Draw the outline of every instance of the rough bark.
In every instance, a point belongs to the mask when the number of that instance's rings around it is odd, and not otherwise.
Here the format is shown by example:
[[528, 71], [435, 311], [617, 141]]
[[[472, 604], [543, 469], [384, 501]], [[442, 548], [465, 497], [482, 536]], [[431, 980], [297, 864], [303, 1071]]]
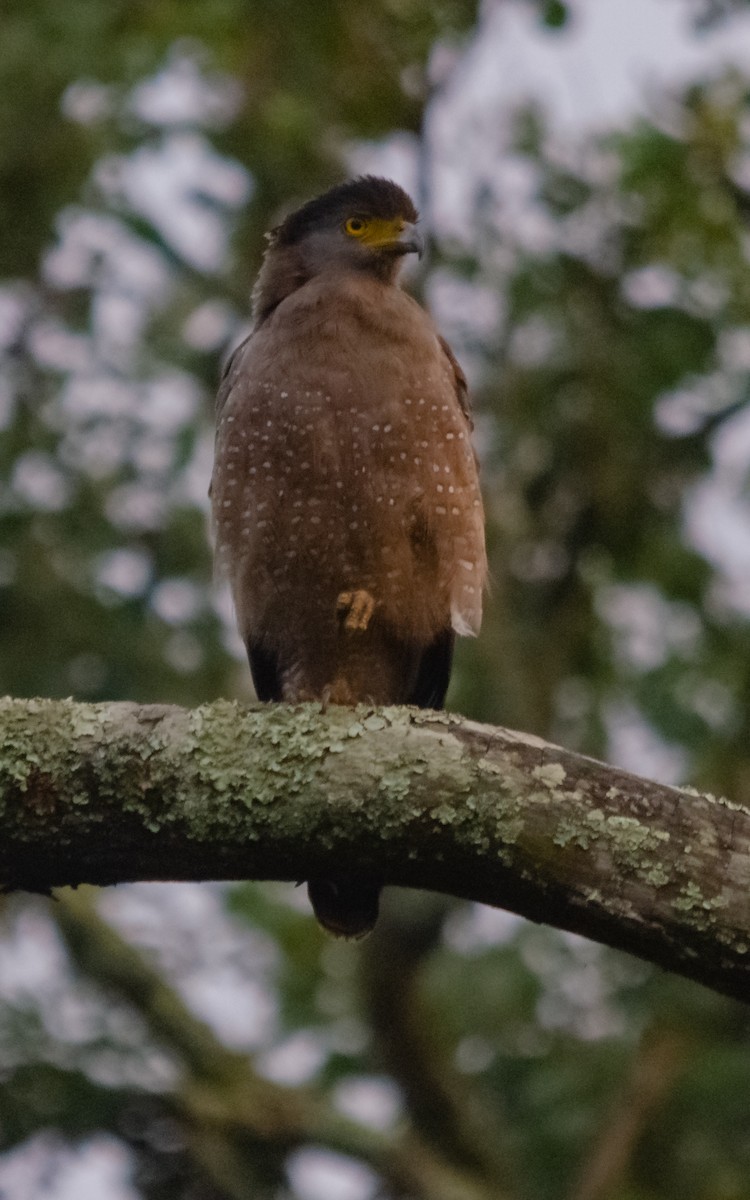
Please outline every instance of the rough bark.
[[0, 875], [6, 887], [39, 890], [84, 882], [103, 885], [132, 880], [300, 879], [319, 874], [365, 871], [393, 884], [430, 889], [507, 908], [531, 919], [590, 936], [742, 999], [750, 998], [750, 810], [724, 799], [659, 785], [522, 734], [480, 725], [445, 714], [396, 709], [261, 706], [247, 709], [223, 701], [192, 711], [165, 706], [5, 700], [0, 703]]

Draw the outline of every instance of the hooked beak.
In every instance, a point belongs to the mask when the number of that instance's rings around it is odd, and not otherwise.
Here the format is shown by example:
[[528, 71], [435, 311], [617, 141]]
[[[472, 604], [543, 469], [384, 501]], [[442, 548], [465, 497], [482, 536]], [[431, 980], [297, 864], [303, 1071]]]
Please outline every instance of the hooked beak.
[[415, 253], [421, 260], [425, 247], [424, 239], [414, 223], [406, 223], [394, 247], [401, 254]]

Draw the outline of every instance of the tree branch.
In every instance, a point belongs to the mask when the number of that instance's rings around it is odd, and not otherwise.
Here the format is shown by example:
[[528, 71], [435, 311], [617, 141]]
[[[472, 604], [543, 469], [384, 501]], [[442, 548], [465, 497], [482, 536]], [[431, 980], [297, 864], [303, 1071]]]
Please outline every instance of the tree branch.
[[263, 706], [246, 709], [224, 701], [190, 712], [174, 707], [8, 700], [0, 702], [0, 876], [7, 887], [37, 890], [84, 882], [102, 884], [149, 879], [293, 879], [365, 871], [393, 884], [430, 889], [504, 908], [623, 949], [738, 998], [750, 999], [750, 810], [730, 801], [656, 784], [524, 735], [436, 713], [398, 709]]

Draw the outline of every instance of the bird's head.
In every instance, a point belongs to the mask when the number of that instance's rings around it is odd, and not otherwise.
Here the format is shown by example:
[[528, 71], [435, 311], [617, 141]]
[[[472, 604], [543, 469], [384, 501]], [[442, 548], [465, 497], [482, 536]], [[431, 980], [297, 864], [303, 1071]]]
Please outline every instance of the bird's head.
[[325, 271], [361, 271], [372, 274], [386, 282], [394, 282], [405, 254], [422, 254], [423, 242], [416, 228], [418, 213], [409, 195], [393, 181], [366, 175], [344, 183], [309, 201], [293, 212], [268, 235], [269, 243], [256, 292], [256, 309], [260, 318], [283, 297], [278, 286], [285, 275], [294, 284], [285, 288], [285, 294]]

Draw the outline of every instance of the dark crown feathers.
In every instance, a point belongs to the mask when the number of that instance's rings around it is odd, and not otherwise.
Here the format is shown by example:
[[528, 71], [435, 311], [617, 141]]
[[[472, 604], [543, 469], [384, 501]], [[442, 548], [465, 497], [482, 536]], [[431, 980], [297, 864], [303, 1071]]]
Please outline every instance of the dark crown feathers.
[[271, 232], [273, 243], [277, 245], [290, 245], [301, 240], [309, 233], [317, 229], [327, 227], [354, 214], [391, 220], [401, 218], [412, 223], [418, 221], [418, 213], [409, 195], [398, 185], [392, 181], [374, 176], [363, 176], [338, 185], [321, 195], [307, 202], [288, 216]]

